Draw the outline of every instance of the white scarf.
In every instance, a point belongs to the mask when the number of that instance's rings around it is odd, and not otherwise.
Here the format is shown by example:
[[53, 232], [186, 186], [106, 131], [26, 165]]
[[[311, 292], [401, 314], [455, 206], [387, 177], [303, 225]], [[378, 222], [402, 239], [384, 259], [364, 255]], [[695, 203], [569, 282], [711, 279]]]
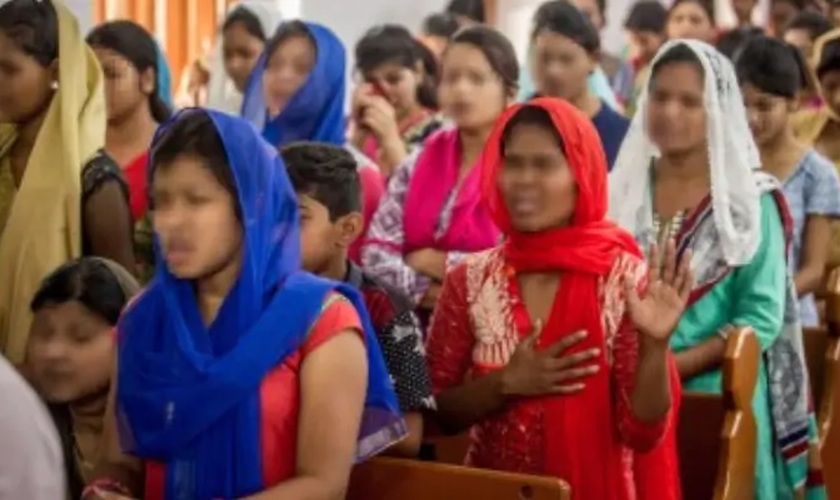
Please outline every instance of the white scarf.
[[[216, 40], [211, 62], [210, 77], [208, 88], [207, 107], [234, 115], [239, 115], [243, 97], [225, 71], [222, 42], [223, 35], [220, 29]], [[273, 36], [281, 20], [280, 10], [271, 6], [276, 3], [272, 0], [243, 0], [229, 10], [228, 16], [238, 9], [246, 9], [255, 15], [259, 20], [266, 38], [266, 43]]]
[[[707, 43], [690, 40], [674, 40], [663, 45], [650, 66], [655, 69], [659, 60], [676, 47], [684, 44], [695, 53], [704, 73], [704, 100], [706, 112], [709, 167], [711, 171], [711, 194], [714, 222], [723, 258], [730, 267], [745, 265], [751, 261], [760, 243], [761, 231], [759, 192], [754, 171], [760, 168], [760, 158], [749, 128], [741, 94], [733, 66], [728, 59]], [[651, 161], [659, 156], [658, 148], [652, 143], [647, 133], [646, 116], [649, 80], [644, 83], [637, 109], [610, 176], [610, 192], [609, 217], [633, 234], [644, 247], [654, 240], [651, 177], [650, 173]]]

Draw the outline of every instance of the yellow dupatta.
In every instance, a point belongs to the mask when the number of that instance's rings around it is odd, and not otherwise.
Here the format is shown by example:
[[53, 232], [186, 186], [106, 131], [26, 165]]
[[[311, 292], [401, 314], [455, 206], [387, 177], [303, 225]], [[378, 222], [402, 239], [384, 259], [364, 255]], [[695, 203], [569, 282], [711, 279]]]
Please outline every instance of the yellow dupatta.
[[[791, 123], [794, 134], [800, 140], [809, 145], [814, 145], [825, 128], [829, 121], [840, 121], [840, 117], [835, 113], [831, 109], [826, 103], [817, 108], [807, 109], [798, 112], [791, 118]], [[818, 65], [823, 56], [824, 50], [827, 44], [840, 39], [840, 29], [834, 29], [821, 36], [816, 40], [810, 65], [811, 76], [819, 96], [823, 98], [823, 93], [815, 72]]]
[[[102, 72], [93, 53], [85, 42], [76, 18], [61, 0], [53, 0], [58, 22], [59, 53], [58, 58], [59, 87], [54, 95], [28, 161], [22, 181], [12, 203], [3, 233], [0, 237], [0, 351], [14, 364], [20, 364], [23, 360], [31, 322], [29, 304], [42, 279], [61, 264], [81, 254], [82, 244], [81, 197], [81, 169], [105, 144], [106, 116]], [[7, 150], [16, 138], [16, 128], [8, 124], [0, 124], [0, 151]]]

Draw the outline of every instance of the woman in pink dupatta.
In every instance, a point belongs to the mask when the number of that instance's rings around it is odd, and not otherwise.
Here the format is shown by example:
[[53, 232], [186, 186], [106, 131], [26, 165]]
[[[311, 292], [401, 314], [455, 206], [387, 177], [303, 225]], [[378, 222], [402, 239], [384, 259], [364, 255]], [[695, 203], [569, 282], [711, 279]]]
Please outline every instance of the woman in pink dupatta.
[[423, 147], [400, 166], [389, 182], [388, 190], [371, 222], [362, 251], [363, 268], [384, 282], [408, 295], [420, 309], [433, 309], [447, 268], [460, 260], [463, 255], [492, 247], [498, 243], [499, 232], [481, 202], [479, 169], [474, 168], [480, 161], [481, 152], [497, 118], [515, 95], [518, 78], [518, 65], [513, 47], [503, 35], [491, 28], [476, 26], [462, 31], [454, 37], [442, 59], [442, 78], [439, 94], [442, 108], [455, 122], [455, 127], [438, 131], [427, 139]]

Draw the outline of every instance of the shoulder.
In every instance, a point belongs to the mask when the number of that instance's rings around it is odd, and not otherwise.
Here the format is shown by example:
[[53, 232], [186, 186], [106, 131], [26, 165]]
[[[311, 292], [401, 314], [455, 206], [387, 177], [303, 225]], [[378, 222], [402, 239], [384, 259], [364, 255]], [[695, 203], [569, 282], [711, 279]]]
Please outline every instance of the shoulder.
[[108, 155], [103, 151], [99, 151], [89, 160], [85, 164], [82, 169], [82, 192], [83, 198], [86, 198], [108, 183], [115, 183], [126, 190], [126, 184], [121, 170], [118, 164]]
[[815, 150], [811, 149], [805, 155], [800, 163], [799, 169], [803, 172], [810, 181], [814, 183], [827, 182], [837, 182], [838, 176], [837, 170], [833, 163]]
[[313, 324], [305, 342], [301, 349], [304, 356], [339, 334], [349, 330], [362, 334], [362, 326], [359, 314], [351, 302], [338, 292], [331, 292], [324, 299], [320, 314]]

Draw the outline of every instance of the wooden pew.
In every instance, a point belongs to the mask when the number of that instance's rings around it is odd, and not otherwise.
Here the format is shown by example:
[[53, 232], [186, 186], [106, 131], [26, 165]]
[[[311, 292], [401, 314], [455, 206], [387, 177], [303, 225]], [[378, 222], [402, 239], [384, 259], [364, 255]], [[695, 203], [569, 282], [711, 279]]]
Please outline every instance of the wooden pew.
[[[830, 498], [840, 498], [840, 463], [840, 282], [840, 267], [831, 271], [827, 280], [825, 302], [826, 327], [817, 347], [809, 347], [809, 342], [814, 343], [813, 332], [806, 332], [804, 336], [809, 375], [814, 392], [814, 399], [821, 439], [820, 443], [824, 474]], [[811, 349], [816, 350], [812, 355]]]
[[466, 500], [475, 498], [485, 500], [569, 500], [571, 496], [568, 485], [558, 479], [507, 473], [420, 461], [388, 458], [375, 458], [354, 468], [345, 500], [436, 500], [441, 499]]
[[748, 328], [742, 328], [733, 332], [728, 338], [723, 368], [722, 395], [703, 394], [684, 391], [677, 430], [683, 500], [739, 500], [754, 498], [755, 483], [754, 479], [757, 441], [756, 423], [751, 404], [758, 376], [760, 348], [753, 331]]

